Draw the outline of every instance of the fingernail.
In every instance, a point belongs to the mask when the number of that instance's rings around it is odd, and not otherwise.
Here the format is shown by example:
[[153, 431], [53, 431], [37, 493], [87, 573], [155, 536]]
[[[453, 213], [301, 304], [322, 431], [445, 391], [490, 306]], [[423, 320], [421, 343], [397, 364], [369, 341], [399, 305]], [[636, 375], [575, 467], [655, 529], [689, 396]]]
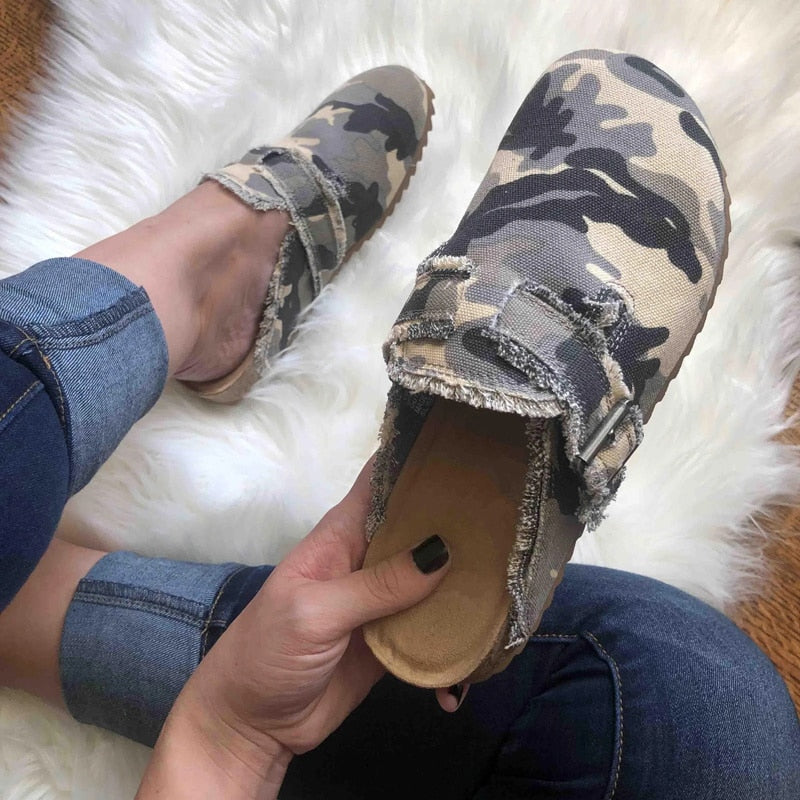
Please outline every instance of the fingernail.
[[456, 710], [459, 708], [463, 700], [464, 696], [465, 687], [463, 683], [459, 683], [451, 686], [448, 689], [448, 693], [456, 699], [457, 703]]
[[434, 535], [419, 543], [412, 551], [412, 557], [418, 569], [425, 574], [429, 574], [443, 567], [447, 562], [449, 558], [449, 552], [445, 543], [438, 535]]

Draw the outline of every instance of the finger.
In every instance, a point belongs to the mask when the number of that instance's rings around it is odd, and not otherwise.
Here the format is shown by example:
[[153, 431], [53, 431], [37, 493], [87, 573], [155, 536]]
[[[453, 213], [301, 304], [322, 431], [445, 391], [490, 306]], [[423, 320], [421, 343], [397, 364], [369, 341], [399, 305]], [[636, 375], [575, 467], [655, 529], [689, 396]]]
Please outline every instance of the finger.
[[386, 672], [374, 657], [362, 638], [355, 638], [360, 633], [356, 630], [332, 677], [321, 703], [325, 707], [320, 710], [325, 718], [325, 729], [333, 731], [363, 702], [373, 687]]
[[330, 613], [331, 635], [344, 635], [367, 622], [392, 614], [414, 605], [430, 594], [442, 580], [449, 567], [449, 552], [445, 543], [439, 536], [431, 536], [411, 550], [404, 550], [370, 567], [358, 570], [348, 575], [319, 584], [319, 590], [325, 592], [326, 605]]
[[362, 632], [357, 629], [352, 634], [346, 650], [340, 661], [332, 682], [336, 682], [338, 687], [337, 694], [341, 697], [350, 697], [351, 707], [358, 705], [381, 678], [386, 674], [386, 670], [375, 657], [364, 640]]
[[367, 550], [366, 524], [371, 505], [372, 494], [371, 479], [375, 459], [373, 455], [365, 464], [351, 489], [341, 502], [325, 515], [313, 533], [321, 542], [336, 544], [346, 551], [349, 559], [350, 572], [361, 568]]
[[458, 710], [462, 704], [469, 688], [470, 683], [461, 683], [445, 688], [440, 688], [435, 690], [438, 703], [443, 710], [449, 713], [453, 713]]
[[375, 459], [374, 453], [364, 465], [350, 490], [336, 507], [355, 517], [365, 516], [368, 512], [371, 498], [371, 480]]

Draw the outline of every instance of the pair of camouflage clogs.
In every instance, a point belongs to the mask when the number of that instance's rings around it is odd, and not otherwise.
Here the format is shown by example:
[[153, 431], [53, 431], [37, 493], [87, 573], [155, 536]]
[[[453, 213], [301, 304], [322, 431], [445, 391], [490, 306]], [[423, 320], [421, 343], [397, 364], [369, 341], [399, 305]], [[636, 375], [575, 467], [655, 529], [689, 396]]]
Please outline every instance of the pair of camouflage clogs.
[[[641, 441], [643, 426], [703, 324], [721, 276], [729, 227], [724, 173], [708, 129], [694, 102], [674, 80], [643, 57], [586, 49], [555, 61], [536, 83], [515, 116], [484, 179], [454, 234], [420, 265], [414, 287], [383, 349], [392, 383], [374, 474], [367, 564], [415, 543], [424, 533], [439, 533], [450, 549], [451, 569], [435, 592], [416, 607], [365, 626], [365, 638], [379, 660], [398, 677], [424, 687], [485, 679], [505, 666], [535, 630], [585, 524], [596, 526], [623, 478], [625, 462]], [[242, 160], [208, 176], [257, 209], [285, 209], [292, 220], [272, 278], [259, 336], [247, 360], [230, 375], [195, 388], [206, 398], [226, 402], [238, 399], [290, 341], [299, 316], [352, 253], [391, 212], [414, 171], [431, 126], [433, 92], [413, 72], [401, 67], [383, 67], [358, 75], [331, 95], [282, 142], [250, 151]]]

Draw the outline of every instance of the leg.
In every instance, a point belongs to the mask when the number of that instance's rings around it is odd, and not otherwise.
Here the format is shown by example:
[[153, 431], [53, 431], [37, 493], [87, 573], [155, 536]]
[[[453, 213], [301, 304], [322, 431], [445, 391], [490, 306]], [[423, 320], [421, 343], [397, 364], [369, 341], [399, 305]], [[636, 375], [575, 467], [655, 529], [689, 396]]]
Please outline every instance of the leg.
[[161, 213], [78, 253], [77, 257], [98, 262], [122, 274], [132, 282], [145, 288], [163, 329], [169, 353], [169, 373], [181, 378], [198, 381], [213, 379], [229, 371], [243, 359], [254, 339], [261, 317], [262, 308], [280, 244], [287, 231], [289, 215], [279, 211], [257, 212], [216, 183], [206, 182], [180, 199]]
[[[191, 378], [207, 379], [231, 370], [249, 348], [256, 330], [278, 244], [287, 227], [284, 213], [255, 211], [214, 183], [198, 187], [161, 214], [92, 247], [75, 258], [47, 261], [0, 283], [0, 445], [4, 454], [0, 467], [0, 508], [3, 514], [0, 542], [0, 637], [5, 643], [0, 669], [1, 684], [29, 690], [55, 703], [62, 703], [58, 658], [62, 625], [76, 585], [104, 553], [50, 541], [67, 498], [87, 482], [131, 426], [157, 400], [167, 374], [182, 373]], [[110, 267], [90, 259], [106, 258]]]
[[[202, 396], [222, 402], [237, 399], [290, 340], [300, 315], [348, 257], [391, 212], [419, 160], [432, 114], [432, 92], [408, 69], [392, 66], [368, 71], [344, 84], [277, 146], [255, 147], [240, 161], [206, 177], [216, 182], [203, 184], [162, 213], [79, 253], [76, 258], [47, 261], [0, 283], [0, 352], [26, 370], [37, 392], [46, 392], [62, 436], [62, 458], [46, 464], [56, 493], [37, 480], [32, 499], [46, 508], [37, 531], [0, 527], [0, 559], [12, 558], [17, 539], [37, 541], [11, 577], [0, 573], [0, 611], [19, 589], [46, 547], [66, 498], [84, 486], [132, 425], [155, 402], [169, 374], [193, 383]], [[244, 569], [235, 564], [212, 567], [88, 551], [54, 544], [18, 599], [0, 615], [0, 638], [16, 653], [0, 666], [5, 681], [60, 700], [52, 631], [64, 628], [60, 654], [67, 704], [81, 716], [146, 742], [166, 715], [169, 692], [162, 693], [148, 708], [130, 711], [130, 701], [148, 680], [148, 692], [164, 677], [171, 686], [181, 682], [243, 602], [266, 568]], [[126, 641], [138, 675], [131, 674], [129, 659], [114, 657], [123, 623], [142, 638], [137, 647]], [[19, 503], [5, 483], [0, 488], [0, 508]], [[81, 571], [94, 563], [66, 609], [64, 598], [71, 595]], [[360, 147], [376, 153], [363, 164], [351, 155]], [[392, 114], [373, 113], [375, 97], [392, 107]], [[100, 720], [92, 711], [105, 704], [117, 708]], [[20, 470], [24, 478], [34, 461], [22, 459]], [[35, 674], [23, 675], [21, 665], [33, 666]], [[46, 620], [36, 631], [25, 622]], [[89, 664], [84, 653], [98, 654]]]
[[69, 711], [75, 717], [152, 746], [177, 695], [197, 665], [269, 576], [272, 567], [249, 567], [234, 563], [210, 565], [140, 557], [128, 552], [105, 553], [54, 539], [27, 581], [0, 617], [0, 637], [4, 643], [0, 667], [0, 685], [27, 691]]
[[293, 761], [284, 784], [287, 797], [304, 798], [410, 797], [597, 800], [601, 798], [679, 800], [768, 797], [789, 800], [800, 793], [800, 726], [783, 682], [760, 650], [726, 618], [698, 601], [666, 585], [638, 576], [595, 567], [570, 566], [536, 636], [504, 672], [471, 687], [459, 712], [448, 716], [439, 709], [431, 693], [386, 676], [356, 711], [319, 748]]
[[194, 380], [205, 380], [230, 371], [243, 358], [253, 341], [279, 245], [287, 229], [286, 215], [278, 211], [257, 212], [214, 183], [196, 188], [160, 214], [85, 250], [75, 258], [49, 260], [0, 282], [0, 351], [27, 367], [42, 382], [56, 408], [65, 431], [70, 459], [69, 494], [83, 487], [138, 418], [150, 408], [162, 391], [165, 378], [171, 374]]

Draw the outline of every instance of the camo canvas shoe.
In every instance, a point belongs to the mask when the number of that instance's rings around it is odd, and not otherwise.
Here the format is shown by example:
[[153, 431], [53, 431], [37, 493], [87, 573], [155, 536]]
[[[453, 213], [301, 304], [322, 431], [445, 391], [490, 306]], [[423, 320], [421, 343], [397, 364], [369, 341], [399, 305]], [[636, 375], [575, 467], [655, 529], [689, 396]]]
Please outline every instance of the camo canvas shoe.
[[257, 210], [284, 209], [291, 218], [290, 230], [282, 244], [266, 299], [258, 337], [249, 355], [231, 374], [211, 382], [186, 384], [206, 399], [231, 403], [241, 398], [291, 340], [300, 314], [319, 294], [351, 254], [361, 246], [392, 211], [413, 174], [427, 140], [433, 113], [433, 94], [421, 78], [403, 66], [383, 66], [357, 75], [328, 96], [308, 118], [277, 143], [252, 149], [239, 161], [204, 176], [204, 180], [215, 180]]
[[479, 681], [504, 668], [536, 629], [584, 525], [597, 526], [625, 475], [624, 464], [642, 440], [643, 426], [703, 324], [722, 273], [729, 227], [724, 173], [705, 121], [693, 101], [673, 79], [643, 57], [586, 49], [558, 60], [537, 82], [510, 125], [491, 166], [454, 235], [419, 266], [415, 287], [393, 328], [384, 352], [392, 382], [374, 474], [367, 565], [415, 543], [422, 532], [441, 535], [451, 551], [451, 568], [434, 593], [416, 607], [365, 626], [365, 639], [379, 660], [399, 678], [421, 686], [447, 686], [464, 680]]

